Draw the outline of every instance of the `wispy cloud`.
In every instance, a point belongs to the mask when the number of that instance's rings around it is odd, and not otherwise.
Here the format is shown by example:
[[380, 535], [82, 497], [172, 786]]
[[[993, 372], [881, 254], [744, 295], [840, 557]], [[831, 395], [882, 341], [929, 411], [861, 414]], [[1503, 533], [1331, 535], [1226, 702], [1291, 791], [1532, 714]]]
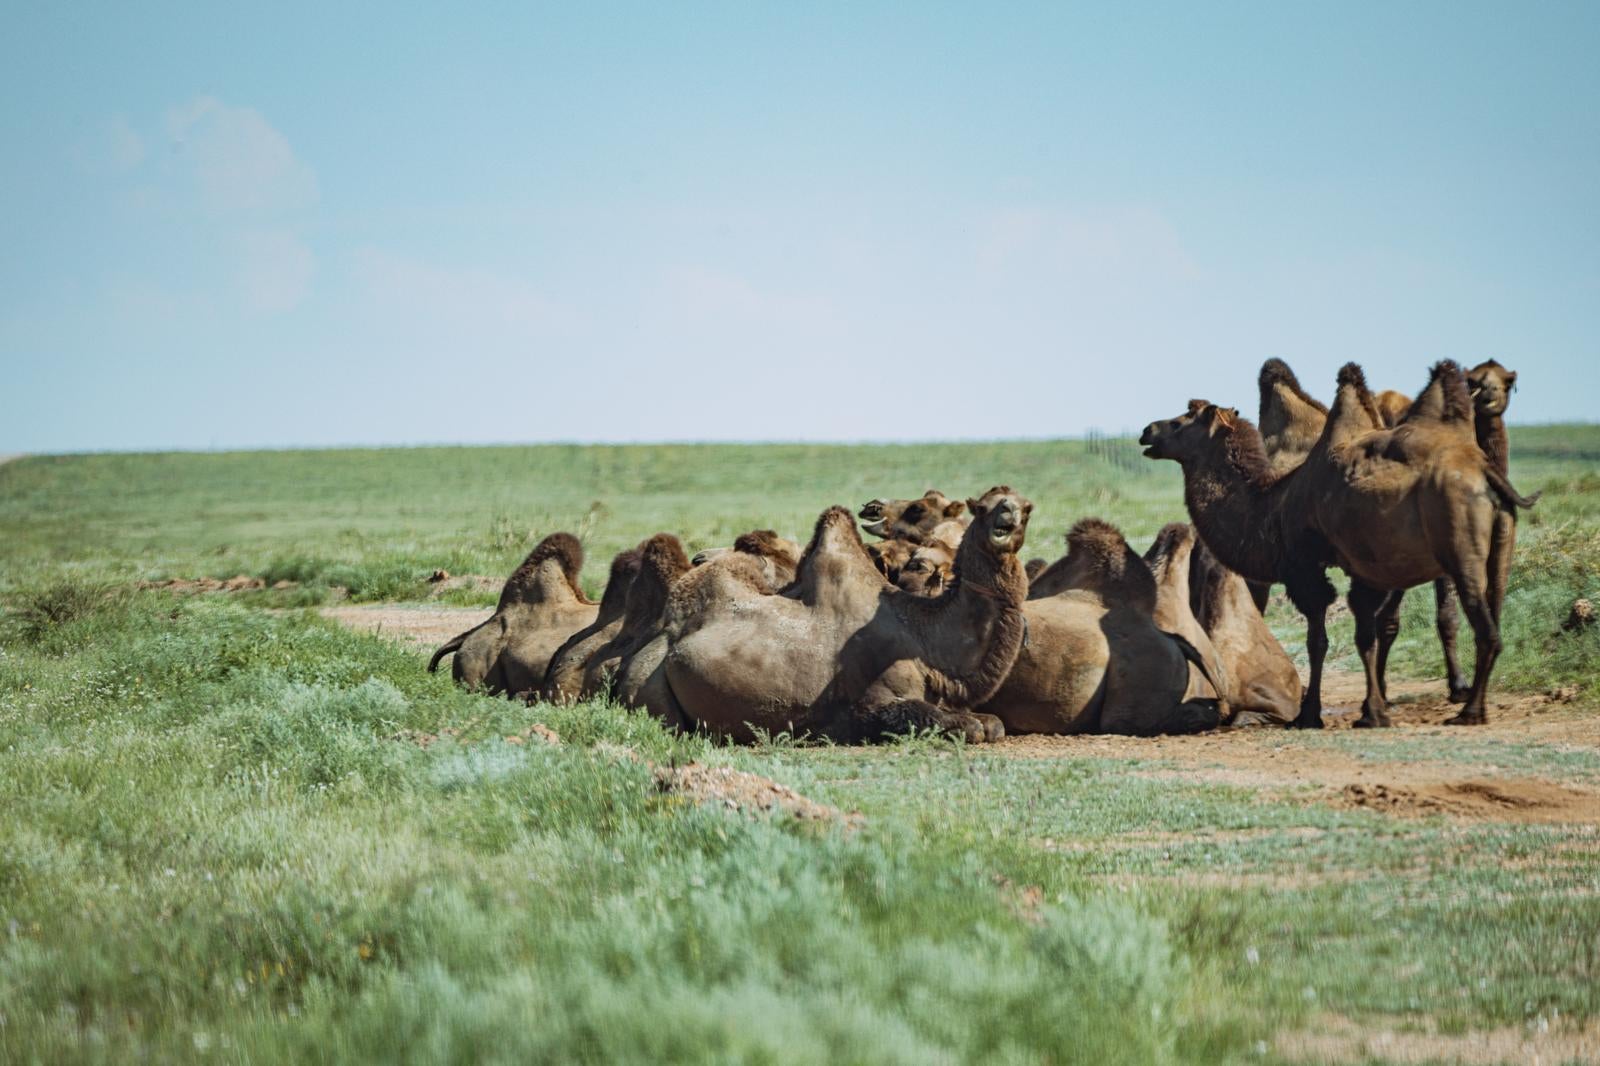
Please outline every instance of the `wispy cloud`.
[[290, 210], [307, 206], [318, 198], [317, 180], [311, 168], [298, 159], [287, 138], [254, 109], [230, 106], [214, 96], [200, 96], [167, 112], [166, 129], [180, 160], [189, 170], [206, 205], [214, 211], [228, 213]]

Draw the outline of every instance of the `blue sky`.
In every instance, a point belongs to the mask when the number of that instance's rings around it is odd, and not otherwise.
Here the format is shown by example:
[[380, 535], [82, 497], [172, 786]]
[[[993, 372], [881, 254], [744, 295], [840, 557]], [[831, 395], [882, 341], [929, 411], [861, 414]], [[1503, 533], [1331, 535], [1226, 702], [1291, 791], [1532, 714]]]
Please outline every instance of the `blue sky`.
[[0, 53], [0, 451], [562, 440], [1039, 438], [1139, 426], [1197, 396], [1253, 408], [1255, 368], [1269, 355], [1288, 359], [1314, 393], [1329, 394], [1337, 366], [1356, 358], [1380, 386], [1415, 390], [1432, 360], [1497, 358], [1521, 372], [1514, 421], [1592, 418], [1600, 382], [1600, 4], [878, 5], [740, 3], [473, 7], [32, 5], [10, 11]]

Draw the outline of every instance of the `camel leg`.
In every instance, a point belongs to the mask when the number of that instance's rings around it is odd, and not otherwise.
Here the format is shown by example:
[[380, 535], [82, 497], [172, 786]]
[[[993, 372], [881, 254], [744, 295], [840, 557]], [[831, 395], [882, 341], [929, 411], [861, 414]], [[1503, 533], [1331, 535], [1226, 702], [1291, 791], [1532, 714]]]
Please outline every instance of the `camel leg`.
[[1246, 579], [1246, 584], [1252, 599], [1261, 614], [1265, 615], [1270, 597], [1271, 584], [1253, 581]]
[[944, 709], [922, 700], [902, 700], [881, 706], [861, 708], [858, 716], [856, 734], [859, 740], [868, 742], [930, 729], [951, 736], [963, 736], [968, 743], [981, 743], [996, 740], [1004, 735], [1004, 725], [993, 715]]
[[1486, 723], [1486, 693], [1488, 680], [1502, 647], [1499, 631], [1499, 617], [1505, 593], [1515, 535], [1515, 519], [1510, 513], [1501, 512], [1496, 515], [1485, 579], [1479, 582], [1479, 575], [1467, 573], [1453, 575], [1458, 597], [1474, 632], [1476, 648], [1475, 667], [1471, 690], [1465, 705], [1459, 713], [1446, 721], [1447, 725], [1477, 725]]
[[1375, 589], [1353, 579], [1347, 601], [1356, 622], [1356, 646], [1365, 671], [1366, 691], [1360, 716], [1353, 725], [1358, 728], [1375, 728], [1389, 725], [1379, 662], [1379, 617], [1386, 607], [1390, 596], [1388, 591]]
[[1175, 704], [1163, 711], [1153, 715], [1139, 711], [1120, 714], [1109, 708], [1101, 713], [1099, 733], [1138, 736], [1177, 735], [1193, 734], [1219, 728], [1221, 724], [1221, 701], [1211, 698], [1190, 700]]
[[1377, 667], [1379, 691], [1384, 703], [1386, 720], [1391, 705], [1387, 693], [1386, 673], [1388, 657], [1398, 636], [1400, 625], [1400, 612], [1406, 590], [1394, 590], [1389, 595], [1377, 616], [1378, 638]]
[[1449, 578], [1440, 578], [1434, 582], [1436, 605], [1436, 626], [1444, 656], [1450, 702], [1463, 703], [1468, 698], [1469, 688], [1460, 668], [1457, 650], [1458, 614], [1457, 599]]
[[1299, 716], [1289, 725], [1293, 728], [1323, 728], [1320, 689], [1324, 661], [1328, 645], [1326, 633], [1326, 612], [1337, 593], [1323, 571], [1319, 568], [1305, 570], [1292, 576], [1285, 586], [1290, 599], [1306, 618], [1307, 626], [1306, 648], [1310, 665], [1308, 681], [1303, 694]]

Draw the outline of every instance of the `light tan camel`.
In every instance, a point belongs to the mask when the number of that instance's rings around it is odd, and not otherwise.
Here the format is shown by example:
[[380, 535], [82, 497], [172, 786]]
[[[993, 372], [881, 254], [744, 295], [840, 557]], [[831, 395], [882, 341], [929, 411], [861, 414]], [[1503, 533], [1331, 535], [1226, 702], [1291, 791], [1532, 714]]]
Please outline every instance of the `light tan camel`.
[[1016, 554], [1023, 543], [1031, 503], [1003, 485], [968, 503], [974, 521], [958, 552], [953, 582], [940, 596], [925, 599], [891, 587], [868, 558], [851, 514], [842, 507], [830, 508], [819, 519], [793, 585], [779, 596], [751, 593], [722, 600], [683, 635], [672, 639], [663, 666], [669, 718], [728, 737], [748, 741], [763, 733], [809, 734], [852, 743], [931, 727], [981, 742], [1004, 732], [997, 719], [970, 710], [993, 694], [1009, 671], [1023, 643], [1026, 581]]

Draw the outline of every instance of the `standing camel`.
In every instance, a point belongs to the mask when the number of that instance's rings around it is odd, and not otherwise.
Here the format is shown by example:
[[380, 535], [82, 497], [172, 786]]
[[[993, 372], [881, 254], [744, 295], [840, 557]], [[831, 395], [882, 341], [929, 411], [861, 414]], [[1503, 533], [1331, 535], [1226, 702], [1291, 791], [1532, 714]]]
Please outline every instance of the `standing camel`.
[[1352, 363], [1340, 370], [1336, 400], [1319, 439], [1303, 464], [1280, 476], [1272, 470], [1259, 431], [1233, 410], [1194, 400], [1186, 414], [1148, 426], [1141, 438], [1148, 457], [1178, 461], [1184, 470], [1186, 505], [1203, 540], [1224, 565], [1255, 581], [1284, 583], [1291, 599], [1306, 618], [1310, 676], [1295, 726], [1321, 728], [1321, 676], [1327, 648], [1325, 613], [1336, 594], [1324, 571], [1336, 565], [1351, 576], [1349, 603], [1357, 623], [1356, 643], [1367, 676], [1359, 727], [1389, 725], [1379, 633], [1393, 630], [1402, 590], [1446, 575], [1452, 580], [1477, 638], [1476, 670], [1467, 703], [1449, 724], [1480, 724], [1486, 719], [1485, 692], [1500, 647], [1499, 617], [1514, 546], [1516, 506], [1524, 502], [1478, 447], [1465, 375], [1453, 361], [1436, 364], [1430, 383], [1444, 400], [1438, 416], [1416, 413], [1395, 429], [1383, 429], [1360, 367]]
[[[1261, 367], [1259, 421], [1266, 451], [1274, 472], [1282, 474], [1304, 462], [1327, 420], [1327, 408], [1304, 391], [1287, 363], [1271, 358]], [[1469, 391], [1474, 403], [1474, 430], [1480, 447], [1502, 478], [1508, 473], [1508, 443], [1503, 418], [1517, 375], [1490, 359], [1467, 372]], [[1463, 704], [1471, 689], [1460, 667], [1457, 649], [1459, 614], [1454, 589], [1448, 577], [1435, 580], [1435, 622], [1445, 662], [1449, 700]], [[1438, 419], [1444, 410], [1444, 397], [1439, 384], [1432, 382], [1414, 404], [1402, 394], [1388, 389], [1373, 398], [1383, 427], [1395, 427], [1416, 411], [1417, 417]], [[1249, 581], [1250, 592], [1258, 607], [1264, 611], [1270, 586]], [[1394, 633], [1385, 633], [1385, 639], [1392, 641]], [[1537, 500], [1537, 492], [1525, 505]]]

